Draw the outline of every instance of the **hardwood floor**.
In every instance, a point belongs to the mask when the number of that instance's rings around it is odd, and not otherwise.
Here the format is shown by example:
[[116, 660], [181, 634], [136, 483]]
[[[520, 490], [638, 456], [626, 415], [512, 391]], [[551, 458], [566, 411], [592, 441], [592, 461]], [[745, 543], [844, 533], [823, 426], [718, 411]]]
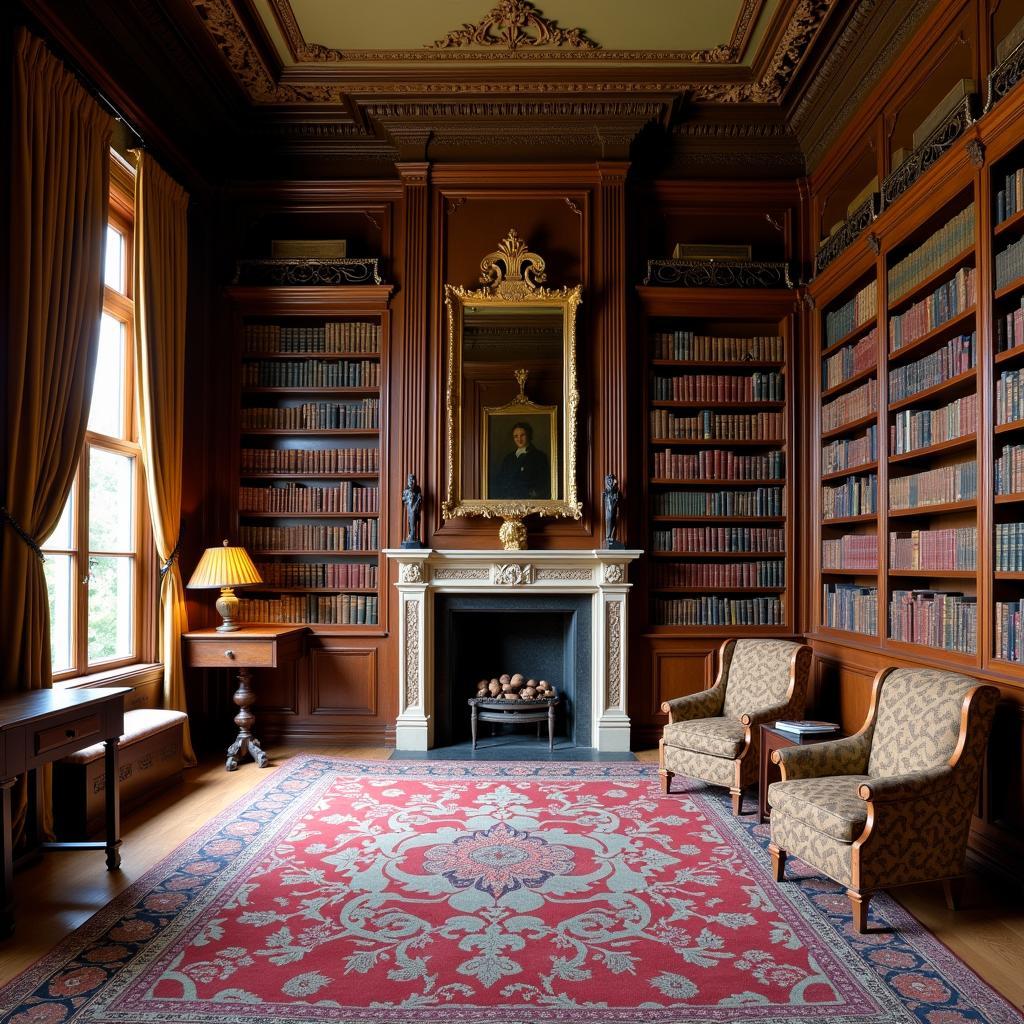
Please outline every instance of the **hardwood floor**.
[[[204, 760], [200, 766], [187, 772], [183, 783], [161, 794], [124, 818], [123, 871], [111, 874], [104, 870], [102, 852], [52, 853], [17, 874], [18, 928], [13, 938], [0, 943], [0, 985], [28, 967], [211, 818], [266, 777], [248, 761], [232, 774], [224, 771], [222, 758]], [[895, 891], [899, 900], [959, 956], [1019, 1008], [1024, 1007], [1024, 904], [1005, 887], [979, 877], [970, 878], [962, 911], [946, 910], [941, 885], [917, 886]], [[304, 753], [384, 759], [390, 752], [384, 748], [331, 746], [302, 749]], [[276, 765], [297, 750], [281, 748], [269, 750]], [[639, 760], [657, 761], [657, 751], [638, 752]]]

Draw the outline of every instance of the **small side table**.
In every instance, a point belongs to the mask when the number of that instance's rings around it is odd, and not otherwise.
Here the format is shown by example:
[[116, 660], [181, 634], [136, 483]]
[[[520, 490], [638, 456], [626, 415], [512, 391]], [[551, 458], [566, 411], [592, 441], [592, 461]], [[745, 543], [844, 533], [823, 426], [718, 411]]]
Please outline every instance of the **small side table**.
[[546, 720], [548, 724], [549, 752], [553, 749], [555, 722], [555, 709], [561, 697], [556, 697], [526, 701], [508, 701], [492, 698], [468, 698], [471, 714], [472, 749], [476, 751], [478, 721], [519, 724], [538, 722], [538, 737], [541, 723]]
[[782, 780], [780, 768], [771, 761], [771, 754], [775, 750], [797, 745], [808, 745], [842, 738], [845, 734], [840, 731], [825, 733], [815, 733], [800, 735], [779, 730], [771, 726], [761, 724], [760, 729], [760, 753], [758, 807], [758, 823], [763, 824], [770, 818], [770, 809], [767, 798], [768, 787], [774, 782]]
[[233, 668], [238, 670], [238, 687], [232, 698], [239, 710], [234, 720], [239, 729], [238, 735], [227, 751], [226, 771], [237, 770], [239, 760], [249, 754], [261, 768], [268, 766], [269, 760], [252, 731], [255, 724], [255, 715], [250, 709], [256, 701], [252, 680], [251, 668], [274, 668], [285, 665], [301, 656], [304, 636], [309, 632], [307, 625], [250, 625], [231, 632], [219, 632], [215, 629], [196, 630], [183, 635], [186, 665], [201, 668]]

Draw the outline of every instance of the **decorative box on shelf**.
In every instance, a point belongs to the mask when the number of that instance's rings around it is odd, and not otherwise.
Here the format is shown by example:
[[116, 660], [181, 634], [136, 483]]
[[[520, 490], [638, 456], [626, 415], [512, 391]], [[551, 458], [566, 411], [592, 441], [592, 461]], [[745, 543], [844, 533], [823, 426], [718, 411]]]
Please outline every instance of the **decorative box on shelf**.
[[383, 283], [379, 271], [378, 258], [280, 258], [240, 260], [236, 265], [234, 284], [257, 286], [350, 285]]

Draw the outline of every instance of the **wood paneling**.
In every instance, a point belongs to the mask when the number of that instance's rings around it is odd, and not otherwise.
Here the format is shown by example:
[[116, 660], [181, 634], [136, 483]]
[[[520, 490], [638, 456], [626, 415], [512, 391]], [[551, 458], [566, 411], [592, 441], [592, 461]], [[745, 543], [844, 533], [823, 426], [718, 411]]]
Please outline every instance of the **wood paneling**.
[[373, 649], [349, 649], [325, 643], [322, 647], [311, 649], [309, 656], [310, 694], [310, 715], [358, 715], [375, 716], [377, 712], [377, 651]]

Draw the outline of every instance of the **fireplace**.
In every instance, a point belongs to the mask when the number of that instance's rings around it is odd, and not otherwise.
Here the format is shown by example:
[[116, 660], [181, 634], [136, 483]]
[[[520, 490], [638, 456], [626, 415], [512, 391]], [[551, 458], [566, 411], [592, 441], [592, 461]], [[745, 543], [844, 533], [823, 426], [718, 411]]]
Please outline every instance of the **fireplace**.
[[[627, 682], [628, 565], [643, 552], [631, 550], [494, 551], [485, 550], [388, 549], [384, 554], [398, 564], [399, 620], [397, 624], [399, 711], [396, 727], [396, 747], [401, 750], [426, 750], [462, 735], [462, 722], [468, 722], [468, 698], [476, 694], [476, 682], [488, 672], [534, 671], [525, 665], [480, 664], [487, 652], [471, 652], [472, 666], [451, 665], [452, 652], [478, 635], [489, 636], [495, 618], [502, 621], [510, 658], [523, 657], [522, 630], [542, 630], [546, 656], [561, 657], [562, 677], [571, 676], [571, 695], [559, 726], [566, 740], [607, 752], [627, 752], [630, 748]], [[461, 615], [486, 615], [489, 622], [458, 621]], [[461, 675], [457, 685], [450, 682], [457, 671]]]
[[[468, 699], [475, 696], [477, 680], [518, 672], [534, 680], [546, 679], [555, 686], [560, 700], [556, 709], [556, 741], [559, 746], [592, 746], [590, 714], [591, 667], [591, 600], [583, 595], [526, 595], [492, 594], [469, 595], [441, 593], [435, 601], [435, 713], [434, 746], [443, 746], [468, 741], [470, 734]], [[529, 727], [501, 727], [497, 731], [509, 738], [518, 734], [528, 741]]]

